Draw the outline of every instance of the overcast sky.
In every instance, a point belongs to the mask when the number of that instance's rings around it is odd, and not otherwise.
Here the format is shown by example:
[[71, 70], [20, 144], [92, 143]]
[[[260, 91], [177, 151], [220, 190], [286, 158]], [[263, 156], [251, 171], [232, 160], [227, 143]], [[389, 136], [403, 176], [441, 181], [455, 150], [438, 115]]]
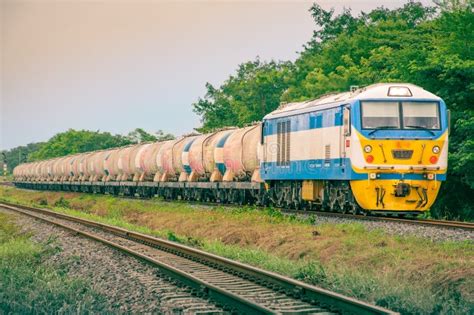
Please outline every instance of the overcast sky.
[[[210, 2], [114, 1], [44, 1], [40, 0], [24, 1], [0, 0], [0, 75], [0, 150], [39, 141], [45, 141], [55, 134], [70, 128], [108, 131], [123, 134], [138, 127], [151, 131], [162, 130], [179, 135], [190, 131], [200, 125], [199, 118], [193, 113], [191, 104], [204, 94], [206, 81], [218, 86], [237, 68], [238, 64], [259, 57], [264, 60], [295, 60], [304, 43], [310, 40], [314, 24], [308, 11], [312, 1]], [[382, 5], [391, 8], [402, 6], [406, 1], [398, 0], [329, 0], [318, 2], [325, 9], [333, 7], [339, 11], [344, 7], [350, 7], [354, 12], [367, 11]]]

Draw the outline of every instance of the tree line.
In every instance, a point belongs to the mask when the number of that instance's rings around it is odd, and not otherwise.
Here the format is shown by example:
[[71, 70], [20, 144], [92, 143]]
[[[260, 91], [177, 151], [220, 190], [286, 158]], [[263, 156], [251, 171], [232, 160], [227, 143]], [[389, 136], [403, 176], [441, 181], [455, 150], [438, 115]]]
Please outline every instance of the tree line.
[[348, 8], [338, 15], [334, 10], [325, 10], [315, 3], [308, 9], [315, 22], [315, 30], [311, 39], [303, 48], [295, 62], [283, 61], [262, 61], [258, 58], [239, 65], [235, 74], [230, 75], [224, 83], [218, 87], [206, 83], [206, 94], [193, 104], [194, 110], [201, 117], [202, 127], [197, 130], [206, 131], [225, 126], [242, 126], [262, 119], [264, 115], [276, 109], [281, 103], [313, 99], [330, 92], [348, 91], [351, 85], [364, 86], [380, 82], [408, 82], [418, 85], [443, 98], [452, 113], [448, 178], [431, 213], [435, 216], [453, 218], [461, 217], [474, 219], [474, 107], [474, 22], [473, 5], [471, 1], [453, 0], [443, 1], [435, 1], [435, 7], [427, 7], [417, 2], [408, 2], [402, 8], [390, 10], [384, 7], [354, 16]]
[[125, 135], [115, 135], [108, 132], [69, 129], [68, 131], [59, 133], [54, 136], [46, 142], [32, 143], [25, 146], [21, 146], [8, 150], [2, 151], [2, 159], [7, 163], [10, 174], [15, 166], [21, 163], [42, 160], [63, 156], [70, 154], [86, 152], [124, 146], [144, 142], [169, 140], [174, 139], [174, 135], [163, 132], [161, 129], [155, 133], [149, 133], [139, 127]]

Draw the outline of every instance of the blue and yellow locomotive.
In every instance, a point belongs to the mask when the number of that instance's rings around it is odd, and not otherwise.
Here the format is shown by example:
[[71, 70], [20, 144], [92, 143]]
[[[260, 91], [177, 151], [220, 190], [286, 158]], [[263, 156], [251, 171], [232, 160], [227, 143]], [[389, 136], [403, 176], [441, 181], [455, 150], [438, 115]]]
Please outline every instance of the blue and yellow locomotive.
[[420, 87], [410, 84], [383, 83], [354, 89], [350, 92], [324, 96], [316, 100], [288, 104], [266, 116], [262, 124], [261, 176], [271, 199], [276, 205], [302, 207], [321, 207], [328, 210], [357, 212], [362, 209], [369, 212], [417, 213], [428, 210], [436, 199], [442, 181], [446, 180], [448, 145], [449, 113], [443, 100]]

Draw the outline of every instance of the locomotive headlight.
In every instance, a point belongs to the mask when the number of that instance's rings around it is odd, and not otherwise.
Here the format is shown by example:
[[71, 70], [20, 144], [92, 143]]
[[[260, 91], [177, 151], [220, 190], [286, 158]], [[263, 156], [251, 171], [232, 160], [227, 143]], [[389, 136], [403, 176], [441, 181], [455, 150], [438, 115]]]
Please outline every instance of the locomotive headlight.
[[366, 153], [370, 153], [372, 151], [372, 147], [370, 145], [366, 145], [364, 148], [364, 152]]
[[438, 154], [440, 151], [440, 147], [439, 146], [435, 146], [432, 148], [432, 151], [434, 154]]

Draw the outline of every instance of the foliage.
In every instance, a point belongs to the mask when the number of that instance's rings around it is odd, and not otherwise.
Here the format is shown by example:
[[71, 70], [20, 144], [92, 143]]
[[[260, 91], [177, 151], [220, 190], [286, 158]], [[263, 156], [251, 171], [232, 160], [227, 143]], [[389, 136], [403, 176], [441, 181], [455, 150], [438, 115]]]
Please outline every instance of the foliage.
[[21, 146], [14, 148], [10, 150], [6, 150], [1, 152], [2, 156], [0, 156], [0, 160], [6, 163], [8, 167], [8, 171], [11, 175], [12, 170], [19, 164], [23, 163], [27, 161], [29, 155], [33, 152], [37, 151], [44, 143], [40, 142], [38, 143], [32, 143], [25, 146]]
[[46, 142], [42, 143], [34, 143], [23, 146], [17, 147], [7, 151], [2, 151], [5, 157], [3, 160], [6, 160], [10, 174], [18, 164], [28, 161], [33, 161], [46, 159], [71, 154], [111, 148], [123, 146], [135, 143], [154, 141], [162, 141], [174, 139], [173, 135], [160, 130], [155, 133], [149, 133], [139, 127], [124, 136], [120, 135], [113, 135], [108, 132], [69, 129], [68, 131], [57, 134]]
[[236, 75], [230, 76], [222, 86], [216, 88], [209, 83], [206, 84], [207, 91], [205, 97], [199, 99], [194, 105], [194, 111], [202, 117], [203, 126], [197, 130], [204, 132], [217, 128], [225, 126], [242, 126], [249, 123], [260, 120], [265, 114], [274, 110], [280, 105], [280, 96], [288, 86], [287, 78], [291, 65], [289, 62], [262, 62], [257, 58], [256, 60], [244, 63], [238, 66]]
[[127, 138], [133, 143], [150, 142], [159, 141], [163, 141], [175, 139], [174, 135], [167, 133], [165, 133], [161, 130], [159, 130], [155, 133], [151, 134], [147, 132], [140, 128], [136, 128], [135, 130], [129, 133], [128, 132]]
[[37, 150], [29, 155], [29, 161], [40, 160], [76, 153], [92, 151], [127, 145], [133, 143], [129, 138], [119, 135], [113, 135], [107, 132], [80, 130], [69, 129], [68, 131], [61, 133], [55, 135]]
[[[230, 125], [243, 125], [259, 119], [277, 107], [279, 102], [290, 102], [316, 98], [326, 93], [346, 91], [353, 85], [363, 86], [380, 82], [409, 82], [420, 86], [443, 98], [452, 112], [448, 180], [443, 186], [438, 199], [432, 210], [433, 217], [474, 218], [474, 109], [472, 105], [474, 98], [474, 15], [472, 2], [459, 0], [439, 0], [436, 7], [426, 7], [416, 2], [409, 2], [401, 8], [391, 10], [381, 7], [354, 17], [348, 9], [337, 16], [333, 10], [326, 11], [314, 3], [309, 10], [315, 22], [315, 30], [312, 38], [305, 46], [298, 59], [293, 63], [289, 62], [267, 63], [258, 60], [240, 65], [236, 75], [232, 75], [218, 88], [207, 83], [207, 95], [194, 104], [194, 110], [202, 117], [203, 127], [199, 130], [207, 130]], [[263, 98], [266, 106], [260, 106]]]

